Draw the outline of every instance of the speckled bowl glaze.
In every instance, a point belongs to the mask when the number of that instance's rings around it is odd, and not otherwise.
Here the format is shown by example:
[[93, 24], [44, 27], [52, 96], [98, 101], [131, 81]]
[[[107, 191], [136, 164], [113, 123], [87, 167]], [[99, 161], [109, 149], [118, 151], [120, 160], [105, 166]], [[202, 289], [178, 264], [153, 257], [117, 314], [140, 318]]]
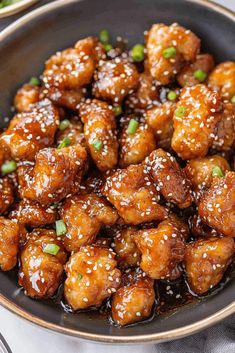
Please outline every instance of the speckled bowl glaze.
[[[68, 47], [79, 39], [91, 35], [95, 35], [104, 27], [110, 30], [114, 38], [119, 35], [129, 39], [129, 45], [143, 41], [143, 31], [149, 28], [153, 23], [162, 22], [169, 24], [174, 22], [178, 22], [196, 33], [202, 40], [203, 48], [213, 54], [218, 62], [226, 60], [235, 60], [235, 14], [208, 1], [194, 0], [122, 0], [115, 1], [105, 0], [60, 0], [51, 3], [30, 13], [11, 25], [0, 34], [0, 59], [1, 125], [5, 125], [3, 117], [12, 115], [10, 109], [13, 96], [17, 88], [30, 77], [41, 74], [44, 61], [53, 53], [59, 49]], [[34, 323], [55, 331], [89, 340], [117, 343], [159, 342], [179, 338], [196, 332], [215, 323], [229, 315], [235, 313], [235, 277], [228, 280], [222, 290], [194, 305], [186, 306], [175, 313], [166, 317], [157, 316], [151, 321], [125, 328], [120, 328], [110, 325], [108, 320], [85, 313], [75, 314], [66, 313], [60, 306], [46, 301], [33, 300], [25, 296], [22, 290], [18, 287], [15, 272], [9, 273], [0, 273], [0, 303], [7, 308], [22, 317]]]

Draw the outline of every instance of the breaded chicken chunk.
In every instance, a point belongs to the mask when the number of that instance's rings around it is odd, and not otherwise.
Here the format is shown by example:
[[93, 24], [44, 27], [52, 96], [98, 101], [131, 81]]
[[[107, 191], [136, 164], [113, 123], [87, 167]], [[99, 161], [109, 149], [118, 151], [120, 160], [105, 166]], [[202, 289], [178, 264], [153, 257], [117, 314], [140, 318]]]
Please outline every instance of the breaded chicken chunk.
[[43, 149], [36, 155], [34, 167], [29, 167], [27, 171], [18, 169], [19, 171], [20, 192], [22, 197], [34, 202], [38, 202], [42, 205], [48, 205], [54, 202], [57, 202], [61, 200], [69, 194], [75, 193], [79, 187], [87, 156], [86, 151], [81, 145], [66, 147], [60, 149], [52, 148]]
[[211, 146], [214, 139], [217, 125], [221, 118], [222, 106], [219, 95], [209, 89], [204, 84], [200, 84], [195, 86], [184, 88], [181, 93], [174, 115], [174, 131], [172, 141], [172, 147], [179, 157], [185, 160], [188, 159], [192, 159], [206, 156], [208, 151]]
[[3, 217], [0, 217], [0, 269], [3, 271], [8, 271], [15, 267], [15, 266], [17, 262], [17, 258], [19, 243], [19, 227], [17, 223], [13, 221], [7, 219]]
[[52, 86], [60, 89], [61, 90], [70, 90], [77, 89], [85, 85], [89, 84], [92, 80], [96, 65], [98, 60], [99, 48], [98, 40], [93, 37], [88, 37], [78, 41], [73, 48], [69, 48], [55, 54], [48, 59], [45, 65], [45, 69], [43, 75], [43, 79], [44, 83], [47, 88]]
[[218, 64], [209, 76], [208, 81], [208, 86], [213, 90], [217, 91], [221, 95], [224, 100], [228, 100], [230, 101], [235, 95], [235, 62], [233, 61], [227, 61], [229, 62], [225, 62]]
[[154, 183], [156, 183], [158, 189], [167, 201], [173, 202], [181, 208], [186, 208], [190, 206], [193, 200], [191, 186], [190, 182], [185, 173], [183, 169], [181, 169], [178, 163], [174, 157], [170, 153], [160, 149], [154, 151], [146, 158], [145, 163]]
[[56, 106], [65, 108], [77, 111], [80, 105], [85, 99], [87, 91], [86, 88], [68, 89], [64, 89], [64, 90], [57, 87], [50, 87], [46, 88], [43, 88], [43, 89], [40, 96], [42, 97], [46, 97], [52, 101]]
[[141, 254], [137, 247], [133, 238], [136, 232], [137, 232], [137, 228], [132, 226], [126, 228], [124, 228], [117, 231], [114, 238], [113, 245], [115, 251], [117, 255], [117, 261], [119, 266], [123, 268], [134, 267], [138, 266], [140, 262]]
[[84, 124], [84, 132], [87, 145], [92, 158], [100, 171], [106, 171], [110, 169], [114, 168], [117, 163], [118, 157], [118, 146], [116, 130], [116, 125], [115, 118], [112, 108], [106, 103], [95, 99], [91, 101], [89, 99], [86, 103], [81, 106], [80, 111], [81, 118]]
[[112, 318], [118, 325], [122, 326], [134, 323], [142, 320], [148, 318], [151, 314], [152, 309], [155, 299], [154, 285], [154, 281], [151, 279], [144, 273], [138, 269], [137, 270], [124, 274], [122, 281], [123, 282], [121, 286], [113, 296], [112, 303]]
[[204, 189], [210, 187], [213, 179], [213, 170], [215, 167], [219, 167], [223, 173], [230, 170], [230, 167], [226, 159], [218, 155], [208, 156], [203, 158], [199, 158], [190, 160], [187, 164], [185, 171], [192, 184], [194, 191], [199, 191]]
[[171, 148], [171, 141], [173, 133], [173, 117], [176, 106], [174, 103], [170, 102], [165, 102], [165, 103], [158, 106], [152, 108], [146, 111], [146, 122], [153, 130], [157, 139], [157, 146], [169, 151]]
[[234, 252], [234, 239], [227, 237], [221, 238], [212, 238], [205, 240], [200, 240], [192, 242], [187, 245], [185, 259], [185, 265], [187, 277], [190, 287], [195, 293], [200, 294], [206, 293], [210, 289], [219, 283], [222, 278], [224, 273], [231, 262]]
[[155, 187], [151, 182], [144, 165], [134, 165], [121, 170], [118, 170], [109, 177], [106, 180], [103, 191], [108, 200], [113, 204], [126, 224], [131, 224], [136, 225], [145, 222], [149, 222], [153, 220], [163, 220], [167, 215], [167, 210], [158, 203], [159, 199], [159, 194]]
[[[75, 119], [71, 119], [69, 122], [68, 127], [64, 129], [58, 131], [57, 135], [56, 136], [56, 142], [58, 146], [64, 139], [65, 138], [69, 138], [70, 142], [70, 146], [75, 145], [81, 145], [84, 147], [86, 146], [84, 133], [83, 130], [83, 124]], [[67, 119], [63, 120], [66, 121], [67, 121]]]
[[229, 103], [224, 103], [224, 110], [222, 114], [222, 117], [219, 123], [218, 123], [216, 135], [213, 142], [212, 146], [212, 150], [213, 149], [217, 151], [226, 152], [230, 151], [234, 146], [235, 148], [235, 104]]
[[14, 105], [18, 112], [23, 112], [30, 109], [31, 105], [37, 103], [39, 100], [40, 93], [40, 89], [38, 86], [27, 83], [26, 83], [18, 90], [15, 96], [14, 101]]
[[136, 244], [142, 255], [140, 265], [141, 269], [150, 277], [154, 279], [166, 279], [173, 280], [179, 277], [182, 273], [182, 269], [181, 264], [184, 259], [185, 253], [185, 233], [181, 231], [181, 227], [180, 223], [176, 222], [171, 218], [169, 218], [160, 223], [158, 227], [144, 230], [140, 230], [133, 236]]
[[198, 84], [199, 83], [206, 81], [207, 78], [209, 73], [213, 70], [214, 66], [214, 60], [212, 55], [208, 54], [199, 54], [196, 58], [195, 62], [192, 63], [183, 67], [183, 68], [176, 77], [178, 82], [182, 87], [189, 86], [193, 86]]
[[0, 179], [0, 212], [1, 214], [5, 212], [12, 204], [14, 201], [14, 189], [13, 184], [10, 178], [6, 177]]
[[235, 172], [227, 172], [224, 177], [215, 176], [212, 183], [210, 188], [203, 194], [199, 201], [198, 210], [199, 214], [203, 221], [211, 227], [215, 229], [219, 232], [226, 236], [235, 237]]
[[[156, 147], [156, 142], [155, 138], [154, 133], [151, 127], [144, 123], [140, 123], [142, 124], [138, 124], [138, 127], [134, 133], [130, 133], [128, 127], [128, 123], [124, 126], [119, 139], [120, 143], [120, 158], [119, 163], [120, 167], [124, 168], [132, 164], [137, 164], [142, 162]], [[129, 123], [130, 124], [131, 120]]]
[[67, 301], [71, 307], [75, 310], [83, 309], [95, 306], [100, 306], [103, 300], [111, 296], [120, 285], [121, 273], [116, 267], [117, 263], [115, 259], [115, 255], [113, 251], [104, 247], [92, 246], [81, 247], [79, 252], [73, 254], [66, 265], [66, 272], [67, 278], [65, 281], [64, 293]]
[[18, 283], [25, 289], [25, 294], [31, 297], [46, 298], [53, 296], [61, 281], [63, 272], [63, 265], [65, 264], [67, 257], [62, 245], [56, 237], [56, 234], [54, 230], [44, 229], [35, 229], [30, 235], [29, 241], [26, 244], [22, 250], [20, 256], [20, 266]]
[[58, 217], [57, 210], [53, 206], [51, 207], [44, 207], [40, 205], [41, 204], [35, 202], [35, 203], [25, 200], [21, 200], [14, 208], [10, 213], [9, 216], [11, 219], [15, 219], [22, 225], [33, 227], [40, 227], [45, 225], [54, 223]]
[[17, 114], [11, 121], [8, 128], [0, 137], [1, 143], [9, 149], [12, 158], [16, 160], [33, 160], [37, 152], [41, 149], [52, 145], [54, 141], [54, 136], [59, 124], [59, 116], [58, 111], [48, 99], [44, 100], [30, 106], [30, 109], [22, 113]]
[[137, 88], [139, 80], [139, 75], [135, 65], [124, 60], [119, 57], [115, 58], [115, 59], [107, 61], [101, 61], [101, 63], [98, 67], [98, 69], [94, 77], [95, 81], [93, 85], [93, 94], [96, 98], [109, 101], [115, 103], [121, 103], [126, 96], [131, 93]]
[[109, 205], [105, 199], [98, 196], [94, 193], [84, 194], [72, 196], [66, 199], [59, 212], [61, 217], [65, 223], [68, 231], [62, 240], [65, 247], [68, 251], [78, 251], [81, 246], [88, 245], [93, 243], [102, 225], [107, 225], [111, 226], [115, 224], [118, 218], [117, 212]]
[[169, 26], [159, 23], [161, 24], [154, 24], [148, 33], [146, 42], [147, 56], [147, 67], [154, 79], [160, 82], [160, 84], [165, 85], [169, 83], [180, 70], [185, 62], [194, 62], [200, 49], [200, 39], [193, 33], [189, 30], [182, 27], [175, 23]]

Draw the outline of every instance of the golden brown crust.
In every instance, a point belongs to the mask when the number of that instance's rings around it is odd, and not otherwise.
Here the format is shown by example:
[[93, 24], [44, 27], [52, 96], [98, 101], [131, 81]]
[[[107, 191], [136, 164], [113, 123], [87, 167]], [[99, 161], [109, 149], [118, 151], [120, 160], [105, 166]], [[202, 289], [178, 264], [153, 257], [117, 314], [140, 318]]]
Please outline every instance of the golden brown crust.
[[217, 65], [210, 75], [208, 79], [208, 86], [212, 89], [216, 91], [221, 95], [223, 99], [228, 100], [230, 100], [235, 94], [235, 62], [229, 61], [228, 62], [224, 62]]
[[3, 217], [0, 217], [0, 269], [3, 271], [8, 271], [15, 267], [15, 266], [17, 262], [17, 258], [19, 243], [19, 227], [17, 223], [13, 221], [7, 219]]
[[14, 105], [18, 112], [23, 112], [29, 109], [30, 109], [31, 105], [39, 101], [40, 92], [40, 88], [37, 86], [25, 83], [20, 89], [19, 88], [14, 98]]
[[12, 204], [14, 201], [14, 187], [12, 182], [10, 178], [6, 177], [2, 178], [4, 179], [0, 179], [0, 212], [1, 214], [5, 212]]

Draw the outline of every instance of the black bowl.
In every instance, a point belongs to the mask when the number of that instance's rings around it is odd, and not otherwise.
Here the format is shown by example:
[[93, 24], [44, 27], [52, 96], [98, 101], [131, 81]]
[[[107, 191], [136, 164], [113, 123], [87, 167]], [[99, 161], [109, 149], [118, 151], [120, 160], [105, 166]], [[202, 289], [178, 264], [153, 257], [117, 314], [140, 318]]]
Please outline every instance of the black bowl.
[[[130, 45], [139, 42], [143, 42], [143, 31], [149, 28], [153, 23], [162, 22], [169, 24], [177, 22], [193, 30], [202, 40], [203, 48], [214, 55], [218, 62], [226, 60], [235, 60], [235, 17], [233, 13], [206, 1], [196, 0], [120, 0], [116, 1], [104, 0], [88, 0], [84, 1], [68, 0], [60, 0], [38, 9], [17, 21], [0, 34], [0, 62], [1, 122], [3, 126], [5, 116], [11, 116], [11, 109], [12, 99], [17, 88], [31, 77], [39, 75], [42, 71], [44, 62], [51, 54], [60, 49], [68, 47], [81, 38], [91, 35], [95, 35], [103, 28], [108, 28], [114, 37], [119, 35], [128, 38]], [[165, 317], [156, 317], [153, 321], [125, 328], [118, 328], [110, 325], [106, 319], [86, 313], [74, 314], [66, 313], [59, 305], [33, 300], [25, 296], [18, 286], [14, 273], [0, 273], [0, 303], [12, 311], [25, 318], [44, 327], [68, 334], [91, 340], [107, 342], [155, 342], [178, 338], [200, 330], [217, 322], [235, 311], [234, 295], [235, 291], [235, 279], [228, 280], [223, 290], [194, 305], [186, 306], [173, 315]]]

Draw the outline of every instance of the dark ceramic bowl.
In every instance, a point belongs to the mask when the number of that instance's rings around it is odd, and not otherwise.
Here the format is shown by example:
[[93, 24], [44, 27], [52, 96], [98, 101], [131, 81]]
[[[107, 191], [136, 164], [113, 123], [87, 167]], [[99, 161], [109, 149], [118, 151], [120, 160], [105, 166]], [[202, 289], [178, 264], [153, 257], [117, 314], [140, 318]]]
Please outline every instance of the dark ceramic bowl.
[[[191, 29], [202, 38], [203, 48], [215, 55], [216, 61], [235, 60], [235, 15], [223, 8], [206, 1], [196, 0], [120, 0], [116, 1], [104, 0], [88, 0], [84, 1], [68, 0], [61, 0], [49, 4], [32, 12], [14, 23], [0, 34], [0, 67], [1, 117], [10, 116], [10, 110], [12, 99], [17, 88], [30, 77], [41, 73], [46, 59], [57, 50], [68, 47], [79, 39], [91, 35], [96, 35], [102, 28], [107, 28], [115, 37], [119, 35], [128, 38], [131, 44], [143, 41], [143, 31], [149, 28], [153, 23], [160, 22], [170, 23], [177, 22]], [[10, 310], [34, 323], [53, 330], [86, 339], [105, 342], [126, 342], [130, 343], [145, 342], [156, 342], [170, 340], [191, 334], [217, 322], [235, 312], [235, 279], [230, 279], [221, 291], [207, 298], [196, 305], [185, 306], [173, 315], [165, 317], [156, 317], [153, 321], [121, 329], [110, 325], [107, 320], [86, 313], [74, 314], [65, 313], [60, 306], [40, 301], [33, 300], [25, 296], [18, 286], [14, 273], [0, 273], [0, 303]]]

